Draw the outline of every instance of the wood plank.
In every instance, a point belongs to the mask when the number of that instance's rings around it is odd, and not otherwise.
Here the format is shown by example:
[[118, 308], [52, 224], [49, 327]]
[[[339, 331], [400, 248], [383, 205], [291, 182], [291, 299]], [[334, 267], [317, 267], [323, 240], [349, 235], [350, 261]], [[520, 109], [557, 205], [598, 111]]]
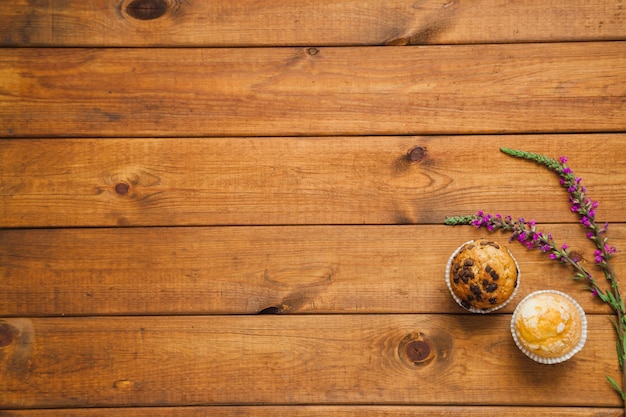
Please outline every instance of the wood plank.
[[[505, 146], [543, 153], [557, 158], [564, 154], [570, 156], [570, 166], [584, 179], [591, 197], [601, 203], [597, 216], [603, 221], [624, 222], [626, 199], [626, 134], [595, 134], [591, 135], [522, 135], [516, 136], [265, 138], [132, 139], [4, 140], [0, 144], [0, 225], [4, 227], [222, 225], [283, 224], [370, 224], [441, 223], [447, 215], [475, 213], [479, 209], [535, 219], [540, 222], [577, 222], [570, 211], [565, 191], [560, 189], [556, 176], [542, 167], [504, 155], [498, 149]], [[414, 147], [424, 155], [420, 161], [412, 161], [406, 156]]]
[[365, 47], [353, 48], [256, 48], [82, 49], [28, 48], [3, 50], [0, 60], [0, 136], [10, 137], [89, 136], [274, 136], [451, 134], [560, 132], [605, 132], [626, 130], [626, 44], [619, 42], [501, 45], [421, 46], [398, 48]]
[[86, 2], [78, 0], [48, 1], [5, 0], [0, 3], [0, 46], [234, 46], [349, 45], [469, 43], [579, 41], [626, 39], [622, 1], [604, 0], [555, 0], [548, 2], [525, 0], [506, 2], [494, 0], [475, 0], [471, 2], [440, 0], [371, 0], [356, 2], [345, 0], [306, 1], [274, 0], [239, 0], [235, 2], [221, 2], [162, 0], [149, 2], [156, 6], [152, 14], [139, 14], [128, 6], [138, 2], [113, 0]]
[[[112, 229], [1, 230], [0, 236], [0, 316], [141, 315], [170, 314], [252, 314], [261, 312], [285, 314], [312, 313], [429, 313], [464, 312], [452, 300], [443, 279], [447, 258], [462, 242], [486, 235], [473, 227], [421, 226], [303, 226], [299, 227], [256, 227]], [[523, 278], [514, 302], [499, 312], [512, 312], [517, 302], [530, 292], [551, 288], [565, 291], [578, 300], [589, 314], [611, 312], [577, 282], [569, 281], [572, 271], [537, 251], [528, 251], [519, 244], [511, 243], [509, 247], [520, 264]], [[562, 244], [566, 242], [588, 262], [593, 263], [593, 247], [577, 225], [551, 225], [546, 227]], [[623, 249], [626, 245], [626, 225], [611, 225], [609, 236], [612, 244]], [[618, 254], [612, 260], [618, 277], [626, 274], [626, 259]], [[508, 235], [497, 233], [491, 236], [502, 243], [507, 243]]]
[[[583, 351], [564, 364], [549, 366], [534, 363], [517, 350], [509, 334], [509, 315], [347, 315], [170, 317], [19, 319], [3, 320], [2, 329], [7, 335], [0, 362], [4, 374], [0, 382], [0, 408], [131, 406], [298, 404], [512, 405], [618, 407], [623, 403], [605, 378], [607, 374], [617, 378], [619, 368], [614, 350], [614, 331], [607, 316], [589, 316], [589, 337]], [[431, 348], [431, 358], [417, 364], [409, 360], [405, 351], [408, 342], [420, 339]], [[494, 375], [499, 375], [497, 384], [489, 384]]]
[[619, 417], [623, 415], [623, 410], [618, 408], [584, 407], [522, 407], [512, 406], [500, 407], [478, 406], [341, 406], [306, 405], [302, 406], [224, 406], [121, 408], [21, 410], [0, 411], [1, 417], [105, 417], [113, 415], [124, 417], [166, 416], [185, 417], [213, 416], [220, 417], [354, 417], [409, 417], [420, 416], [443, 417], [461, 416], [470, 417], [534, 417], [541, 416], [564, 417]]

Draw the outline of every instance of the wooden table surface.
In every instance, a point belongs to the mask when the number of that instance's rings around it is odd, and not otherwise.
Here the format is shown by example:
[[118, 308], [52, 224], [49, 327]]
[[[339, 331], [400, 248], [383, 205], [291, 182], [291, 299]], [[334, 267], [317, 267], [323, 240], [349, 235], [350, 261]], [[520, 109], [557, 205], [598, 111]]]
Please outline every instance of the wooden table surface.
[[[510, 306], [489, 315], [468, 314], [454, 303], [444, 283], [445, 263], [457, 245], [488, 233], [474, 228], [443, 226], [446, 216], [484, 211], [532, 218], [592, 264], [593, 250], [554, 175], [538, 166], [500, 154], [502, 145], [556, 157], [565, 155], [599, 205], [597, 219], [610, 222], [609, 238], [620, 249], [613, 262], [619, 278], [626, 273], [626, 10], [622, 0], [474, 0], [245, 0], [223, 1], [177, 0], [3, 0], [0, 4], [0, 396], [0, 416], [410, 416], [621, 416], [624, 405], [604, 376], [620, 379], [610, 310], [571, 279], [571, 270], [514, 242], [509, 245], [522, 270], [521, 288]], [[586, 347], [570, 361], [550, 366], [534, 363], [517, 349], [508, 330], [512, 311], [524, 295], [539, 289], [558, 289], [572, 295], [587, 311], [590, 329]], [[506, 244], [508, 235], [497, 233], [490, 237]]]

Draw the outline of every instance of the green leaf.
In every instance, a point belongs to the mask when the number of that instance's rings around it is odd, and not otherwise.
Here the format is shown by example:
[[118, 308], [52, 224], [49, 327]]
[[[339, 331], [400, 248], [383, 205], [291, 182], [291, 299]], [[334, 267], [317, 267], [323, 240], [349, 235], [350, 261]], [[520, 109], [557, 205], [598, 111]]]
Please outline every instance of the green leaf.
[[615, 317], [609, 317], [609, 319], [613, 325], [617, 333], [619, 334], [619, 326]]
[[626, 395], [614, 379], [607, 375], [606, 376], [606, 377], [615, 390], [618, 392], [622, 399], [626, 401]]
[[598, 291], [597, 294], [600, 299], [604, 302], [607, 303], [609, 302], [607, 297], [605, 293], [600, 291]]
[[611, 291], [607, 291], [605, 295], [606, 295], [608, 299], [608, 303], [615, 309], [615, 308], [619, 308], [619, 305], [612, 292]]
[[[619, 364], [621, 369], [623, 369], [626, 343], [626, 340], [622, 339], [622, 340], [618, 337], [616, 341], [616, 348], [618, 359]], [[614, 317], [610, 317], [609, 319], [613, 325], [618, 335], [621, 335], [619, 325]]]
[[468, 225], [477, 217], [474, 215], [467, 215], [465, 216], [458, 216], [446, 217], [445, 221], [444, 222], [445, 225]]

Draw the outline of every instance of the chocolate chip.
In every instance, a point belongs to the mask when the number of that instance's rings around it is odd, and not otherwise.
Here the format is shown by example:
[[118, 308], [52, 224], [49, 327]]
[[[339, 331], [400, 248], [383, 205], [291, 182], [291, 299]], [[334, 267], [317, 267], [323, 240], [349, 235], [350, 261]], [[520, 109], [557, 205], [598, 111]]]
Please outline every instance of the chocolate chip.
[[492, 303], [492, 305], [497, 303], [497, 298], [495, 297], [490, 297], [492, 298], [488, 298], [490, 299], [488, 300], [491, 305]]
[[468, 309], [470, 308], [470, 304], [469, 302], [465, 300], [461, 300], [461, 302], [462, 306]]
[[488, 264], [485, 268], [485, 270], [488, 274], [489, 273], [493, 270], [491, 266], [489, 265]]
[[471, 244], [467, 246], [466, 249], [469, 250], [473, 249], [475, 246], [476, 245]]
[[471, 284], [470, 287], [470, 292], [471, 290], [473, 294], [477, 296], [477, 297], [481, 295], [481, 290], [477, 285], [473, 284]]
[[459, 279], [463, 281], [466, 285], [469, 281], [469, 280], [474, 278], [474, 273], [469, 269], [464, 269], [456, 272], [454, 276]]
[[475, 298], [471, 295], [468, 295], [467, 298], [468, 301], [473, 301], [474, 299]]
[[492, 241], [482, 241], [480, 242], [481, 246], [483, 246], [488, 245], [493, 247], [497, 249], [500, 249], [500, 247], [496, 242]]
[[489, 273], [493, 280], [498, 280], [499, 278], [499, 276], [496, 271], [493, 270]]
[[474, 264], [474, 260], [470, 259], [466, 259], [464, 262], [464, 266], [473, 266]]
[[489, 293], [491, 293], [497, 290], [498, 286], [496, 283], [492, 283], [485, 287], [485, 291]]
[[482, 283], [483, 285], [483, 287], [485, 287], [489, 285], [490, 281], [486, 279], [483, 279]]

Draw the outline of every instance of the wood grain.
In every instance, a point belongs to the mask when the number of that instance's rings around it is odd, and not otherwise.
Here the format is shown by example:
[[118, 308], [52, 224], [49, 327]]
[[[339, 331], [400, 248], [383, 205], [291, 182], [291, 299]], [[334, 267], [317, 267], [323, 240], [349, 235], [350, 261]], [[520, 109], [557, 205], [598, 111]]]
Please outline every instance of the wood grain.
[[471, 2], [442, 0], [371, 0], [356, 2], [345, 0], [312, 0], [295, 2], [288, 0], [241, 0], [234, 2], [209, 2], [198, 0], [162, 0], [144, 1], [154, 12], [141, 15], [131, 6], [142, 2], [127, 0], [112, 0], [88, 2], [78, 0], [52, 1], [3, 0], [0, 4], [0, 45], [7, 46], [225, 46], [354, 45], [529, 42], [578, 41], [626, 39], [622, 2], [607, 0], [555, 0], [548, 2], [525, 0], [506, 2], [494, 0], [475, 0]]
[[[486, 233], [472, 227], [422, 226], [303, 226], [299, 227], [256, 227], [10, 230], [0, 232], [0, 316], [142, 315], [193, 314], [254, 314], [260, 312], [281, 314], [322, 313], [464, 313], [452, 300], [444, 281], [445, 266], [451, 253], [465, 241], [482, 236]], [[528, 251], [517, 243], [510, 243], [509, 247], [519, 263], [522, 277], [519, 291], [513, 303], [499, 311], [509, 313], [524, 296], [533, 291], [552, 288], [567, 292], [579, 301], [589, 314], [609, 313], [608, 308], [590, 295], [580, 283], [569, 280], [572, 271], [537, 251]], [[548, 225], [544, 230], [552, 232], [557, 240], [567, 243], [589, 263], [593, 263], [593, 247], [577, 225]], [[618, 248], [626, 248], [626, 225], [611, 225], [609, 237]], [[613, 263], [618, 277], [626, 273], [626, 259], [617, 253]], [[496, 233], [491, 237], [507, 244], [508, 235]]]
[[4, 50], [0, 58], [0, 137], [156, 136], [282, 136], [450, 134], [626, 131], [626, 59], [623, 42], [500, 45], [330, 48], [255, 48], [217, 49], [195, 48], [145, 49], [17, 48]]
[[[112, 318], [8, 319], [2, 322], [1, 330], [12, 335], [3, 349], [0, 408], [122, 406], [156, 406], [222, 404], [330, 404], [513, 405], [617, 407], [622, 402], [605, 379], [606, 373], [617, 378], [618, 368], [614, 350], [614, 332], [607, 316], [589, 316], [589, 339], [582, 351], [566, 363], [556, 366], [536, 364], [518, 351], [510, 336], [509, 315], [350, 315], [169, 317], [166, 321], [156, 317]], [[406, 354], [407, 343], [418, 339], [430, 347], [431, 354], [423, 361], [415, 363]], [[498, 376], [497, 383], [492, 384], [494, 374]]]
[[20, 410], [0, 411], [0, 416], [5, 417], [105, 417], [114, 415], [121, 417], [143, 417], [157, 415], [161, 416], [184, 417], [214, 416], [221, 417], [348, 417], [356, 416], [365, 417], [409, 417], [420, 416], [443, 417], [463, 416], [468, 417], [535, 417], [540, 416], [563, 417], [619, 417], [623, 415], [623, 410], [616, 408], [584, 407], [529, 407], [507, 406], [500, 407], [494, 406], [449, 406], [445, 407], [437, 406], [341, 406], [306, 405], [302, 406], [220, 406], [120, 408], [73, 409], [41, 410]]
[[[604, 376], [620, 379], [610, 310], [569, 278], [570, 270], [538, 253], [509, 244], [522, 269], [521, 289], [510, 306], [487, 316], [466, 313], [452, 301], [442, 277], [448, 256], [460, 243], [487, 234], [472, 227], [443, 227], [444, 216], [483, 210], [533, 218], [592, 265], [594, 253], [553, 174], [534, 164], [509, 158], [497, 150], [503, 146], [570, 158], [570, 165], [599, 203], [598, 220], [610, 222], [610, 244], [626, 248], [626, 26], [622, 0], [503, 0], [247, 0], [210, 2], [198, 0], [3, 0], [0, 11], [0, 417], [175, 416], [326, 416], [403, 417], [411, 415], [614, 417], [623, 415], [623, 404]], [[576, 298], [587, 311], [591, 331], [585, 349], [568, 362], [553, 366], [535, 364], [516, 349], [509, 332], [510, 313], [523, 295], [545, 288], [561, 289]], [[618, 278], [626, 273], [626, 258], [619, 251], [613, 260]], [[411, 355], [414, 341], [431, 350], [425, 357]], [[503, 243], [509, 236], [491, 235]]]
[[[158, 139], [90, 139], [4, 140], [0, 144], [0, 225], [4, 227], [221, 225], [346, 224], [374, 224], [441, 223], [447, 215], [467, 214], [482, 210], [536, 219], [540, 222], [577, 222], [576, 217], [570, 212], [565, 191], [559, 188], [557, 176], [543, 168], [499, 153], [500, 146], [520, 148], [558, 157], [567, 154], [572, 168], [583, 179], [591, 197], [601, 203], [597, 216], [603, 221], [624, 222], [626, 199], [626, 134], [595, 134], [591, 135], [522, 135], [516, 136], [268, 138]], [[421, 151], [421, 160], [412, 162], [407, 154], [415, 148]]]

